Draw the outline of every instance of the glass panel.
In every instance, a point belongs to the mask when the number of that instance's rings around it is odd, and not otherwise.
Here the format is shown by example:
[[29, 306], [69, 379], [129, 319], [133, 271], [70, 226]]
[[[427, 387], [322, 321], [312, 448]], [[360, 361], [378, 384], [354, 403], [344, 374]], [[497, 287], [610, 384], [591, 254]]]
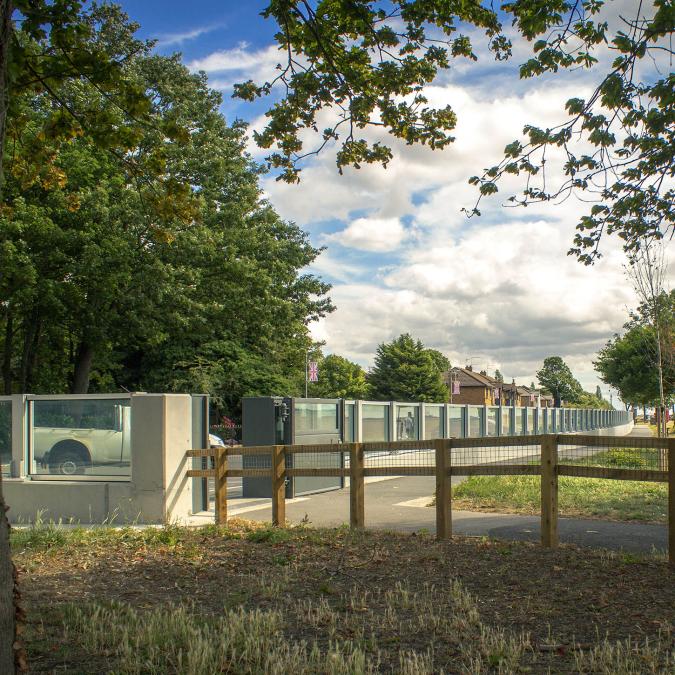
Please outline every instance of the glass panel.
[[529, 406], [526, 410], [526, 422], [527, 426], [526, 431], [527, 434], [535, 434], [536, 430], [534, 427], [534, 408]]
[[12, 403], [10, 399], [6, 401], [0, 401], [0, 455], [1, 473], [3, 477], [10, 477], [10, 465], [12, 457]]
[[131, 420], [131, 399], [55, 400], [32, 402], [31, 449], [31, 473], [40, 475], [49, 474], [59, 475], [66, 479], [71, 476], [130, 476], [131, 449], [130, 444]]
[[502, 420], [502, 436], [508, 436], [512, 434], [511, 428], [511, 424], [512, 408], [508, 406], [504, 406], [501, 410]]
[[463, 422], [464, 416], [464, 406], [451, 406], [449, 407], [448, 436], [451, 437], [462, 438], [464, 435], [464, 426]]
[[514, 410], [515, 419], [514, 434], [517, 435], [523, 435], [524, 431], [524, 425], [526, 421], [526, 409], [522, 407], [516, 407]]
[[419, 406], [396, 405], [396, 440], [419, 440]]
[[443, 438], [443, 414], [444, 408], [441, 406], [435, 406], [425, 405], [425, 440], [430, 439]]
[[344, 440], [346, 442], [355, 442], [355, 404], [345, 404], [345, 417]]
[[385, 441], [389, 440], [388, 436], [389, 426], [388, 422], [389, 418], [389, 405], [367, 404], [362, 404], [362, 430], [364, 442]]
[[497, 407], [489, 407], [487, 410], [487, 436], [498, 436], [498, 431], [499, 408]]
[[482, 437], [482, 407], [473, 406], [469, 406], [468, 410], [469, 418], [469, 437]]
[[332, 432], [339, 428], [338, 417], [339, 405], [336, 403], [295, 403], [295, 433], [309, 432], [313, 433]]

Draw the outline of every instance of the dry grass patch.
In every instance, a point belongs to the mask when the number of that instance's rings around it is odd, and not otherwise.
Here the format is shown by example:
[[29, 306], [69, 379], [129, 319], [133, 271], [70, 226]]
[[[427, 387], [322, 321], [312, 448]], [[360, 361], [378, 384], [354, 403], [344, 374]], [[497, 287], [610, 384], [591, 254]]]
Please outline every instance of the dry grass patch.
[[22, 571], [22, 586], [28, 609], [27, 643], [32, 672], [205, 673], [395, 673], [630, 672], [671, 672], [675, 665], [672, 627], [675, 623], [675, 574], [662, 560], [598, 554], [567, 547], [551, 552], [532, 545], [463, 538], [442, 544], [428, 536], [299, 527], [283, 530], [238, 521], [227, 528], [83, 531], [16, 535], [15, 557]]

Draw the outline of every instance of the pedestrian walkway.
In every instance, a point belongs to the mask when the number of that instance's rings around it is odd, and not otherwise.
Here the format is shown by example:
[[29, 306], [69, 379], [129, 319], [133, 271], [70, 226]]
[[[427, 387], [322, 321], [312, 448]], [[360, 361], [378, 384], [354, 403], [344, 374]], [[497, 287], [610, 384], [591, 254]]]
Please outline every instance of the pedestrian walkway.
[[[435, 488], [435, 478], [427, 476], [399, 477], [365, 485], [365, 516], [367, 528], [412, 532], [423, 530], [435, 532], [435, 508], [430, 505]], [[655, 549], [665, 551], [667, 546], [667, 529], [665, 525], [615, 522], [605, 520], [560, 518], [559, 523], [560, 542], [586, 546], [647, 553]], [[539, 542], [540, 538], [540, 521], [538, 516], [474, 512], [453, 510], [453, 531], [457, 534]], [[290, 523], [304, 522], [319, 527], [335, 527], [349, 522], [349, 489], [305, 496], [296, 500], [287, 500], [286, 517]], [[248, 520], [271, 521], [271, 500], [257, 500], [253, 508], [249, 503], [239, 511], [237, 504], [238, 500], [230, 500], [229, 515], [235, 517], [240, 514]], [[630, 435], [643, 437], [652, 435], [647, 427], [637, 426]], [[465, 477], [453, 477], [453, 485], [463, 481]]]

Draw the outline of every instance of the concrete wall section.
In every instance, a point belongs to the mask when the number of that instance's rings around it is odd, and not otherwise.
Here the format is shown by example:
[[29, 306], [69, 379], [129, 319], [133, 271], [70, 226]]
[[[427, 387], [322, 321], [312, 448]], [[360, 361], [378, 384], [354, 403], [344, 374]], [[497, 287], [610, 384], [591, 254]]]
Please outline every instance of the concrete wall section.
[[[12, 523], [35, 522], [39, 517], [44, 521], [90, 523], [162, 523], [187, 521], [192, 512], [192, 480], [186, 477], [187, 466], [186, 451], [191, 447], [192, 429], [192, 401], [190, 395], [138, 394], [131, 397], [131, 481], [81, 480], [34, 480], [29, 476], [7, 479], [3, 483], [3, 490], [10, 509], [8, 515]], [[14, 453], [18, 460], [18, 443]]]

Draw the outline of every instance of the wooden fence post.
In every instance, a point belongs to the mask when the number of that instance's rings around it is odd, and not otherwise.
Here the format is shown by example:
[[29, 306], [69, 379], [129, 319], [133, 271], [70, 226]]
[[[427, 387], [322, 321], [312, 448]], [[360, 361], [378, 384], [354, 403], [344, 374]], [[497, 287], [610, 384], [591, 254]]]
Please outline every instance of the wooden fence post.
[[668, 453], [668, 557], [670, 565], [675, 566], [675, 438], [667, 439]]
[[549, 548], [557, 548], [558, 542], [558, 444], [556, 435], [547, 434], [542, 436], [541, 451], [541, 545]]
[[284, 445], [275, 445], [272, 454], [272, 522], [274, 526], [283, 527], [286, 521], [285, 510], [286, 474], [285, 449]]
[[451, 477], [450, 473], [451, 461], [451, 447], [452, 441], [449, 439], [438, 439], [434, 440], [435, 452], [436, 484], [436, 534], [438, 539], [445, 540], [452, 538], [452, 516], [451, 493]]
[[361, 443], [350, 443], [350, 528], [365, 528], [364, 480], [364, 456]]
[[219, 446], [215, 450], [215, 522], [218, 526], [227, 524], [227, 481], [228, 461], [227, 448]]

